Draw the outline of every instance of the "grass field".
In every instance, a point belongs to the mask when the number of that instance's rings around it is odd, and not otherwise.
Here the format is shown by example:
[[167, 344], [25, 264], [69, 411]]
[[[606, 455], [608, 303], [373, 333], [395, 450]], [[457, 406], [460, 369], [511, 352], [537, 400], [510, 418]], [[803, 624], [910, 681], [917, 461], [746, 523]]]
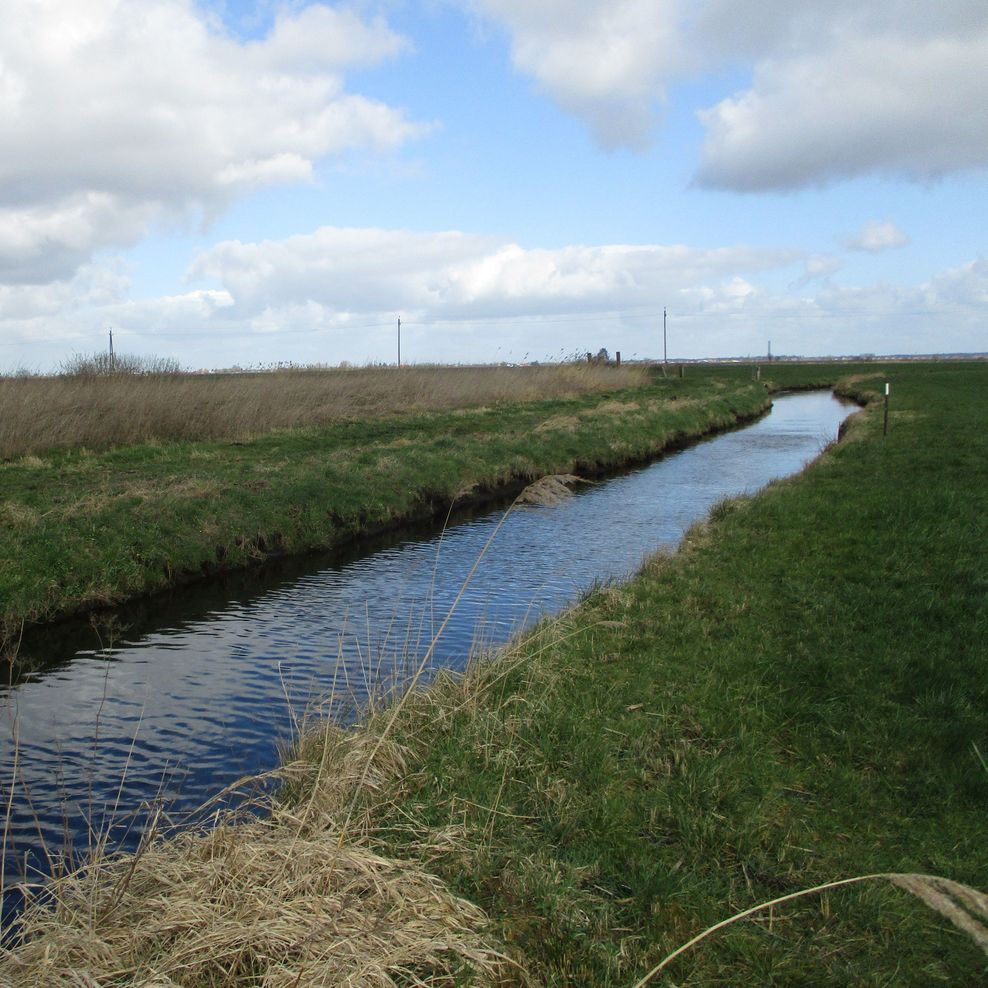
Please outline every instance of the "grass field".
[[[635, 985], [668, 953], [711, 924], [747, 907], [827, 881], [872, 873], [931, 873], [984, 889], [988, 883], [985, 822], [988, 803], [988, 566], [984, 520], [988, 515], [988, 364], [903, 366], [859, 371], [844, 389], [868, 398], [890, 379], [893, 397], [887, 437], [879, 402], [854, 420], [844, 440], [801, 475], [725, 505], [689, 533], [679, 554], [655, 557], [630, 583], [598, 589], [574, 610], [542, 626], [460, 680], [444, 679], [349, 730], [321, 729], [303, 738], [270, 819], [165, 843], [62, 884], [57, 912], [30, 917], [36, 939], [0, 960], [0, 981], [39, 986], [83, 972], [95, 983], [187, 985], [334, 984], [363, 975], [367, 983]], [[941, 915], [887, 882], [869, 882], [788, 903], [729, 928], [680, 957], [652, 983], [674, 985], [972, 986], [988, 982], [986, 953]]]

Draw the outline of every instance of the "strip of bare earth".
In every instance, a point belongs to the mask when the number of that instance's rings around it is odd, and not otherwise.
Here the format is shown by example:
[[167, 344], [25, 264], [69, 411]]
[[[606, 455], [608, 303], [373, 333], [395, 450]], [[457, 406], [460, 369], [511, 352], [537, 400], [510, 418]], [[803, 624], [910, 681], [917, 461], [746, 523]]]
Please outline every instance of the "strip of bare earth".
[[244, 441], [145, 443], [94, 453], [78, 448], [0, 462], [0, 633], [14, 640], [24, 623], [36, 623], [140, 596], [221, 571], [251, 566], [273, 555], [328, 548], [358, 536], [445, 512], [454, 501], [477, 500], [552, 472], [588, 475], [655, 456], [662, 450], [759, 415], [769, 405], [764, 387], [747, 382], [722, 380], [717, 388], [700, 379], [670, 380], [609, 393], [405, 415], [340, 419], [321, 425], [272, 432]]
[[[630, 583], [601, 590], [458, 680], [445, 678], [346, 731], [324, 727], [305, 735], [283, 773], [286, 785], [268, 818], [163, 842], [60, 884], [54, 912], [31, 911], [23, 944], [0, 959], [0, 984], [195, 985], [470, 984], [632, 985], [691, 936], [738, 910], [828, 881], [879, 872], [933, 873], [984, 889], [988, 867], [983, 825], [988, 798], [988, 567], [984, 526], [988, 511], [988, 365], [890, 367], [893, 401], [885, 438], [880, 402], [856, 417], [844, 441], [800, 476], [725, 505], [689, 533], [681, 553], [655, 558]], [[862, 882], [755, 915], [680, 957], [665, 975], [679, 985], [969, 985], [986, 983], [985, 953], [952, 923], [890, 885]], [[984, 896], [939, 902], [926, 882], [924, 900], [971, 932]], [[847, 390], [873, 400], [886, 377], [875, 373], [847, 384]]]

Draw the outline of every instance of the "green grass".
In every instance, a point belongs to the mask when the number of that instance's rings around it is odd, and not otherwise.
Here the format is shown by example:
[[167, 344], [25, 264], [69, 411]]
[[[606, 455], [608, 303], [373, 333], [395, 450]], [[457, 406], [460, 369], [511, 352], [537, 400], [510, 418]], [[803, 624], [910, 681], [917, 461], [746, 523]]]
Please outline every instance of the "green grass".
[[554, 472], [585, 473], [653, 456], [667, 445], [757, 414], [766, 406], [765, 388], [741, 377], [713, 380], [710, 372], [612, 393], [396, 416], [368, 417], [269, 433], [243, 442], [223, 440], [137, 444], [95, 453], [81, 448], [0, 462], [0, 633], [16, 639], [21, 625], [135, 597], [222, 569], [248, 566], [274, 554], [329, 547], [355, 535], [445, 510], [453, 501]]
[[[487, 910], [493, 936], [543, 985], [629, 985], [693, 934], [747, 906], [833, 879], [875, 872], [932, 872], [982, 888], [988, 885], [988, 775], [978, 754], [988, 751], [988, 414], [988, 364], [904, 366], [889, 369], [893, 398], [889, 435], [883, 438], [879, 404], [855, 419], [848, 438], [803, 474], [753, 497], [727, 502], [690, 534], [681, 554], [656, 558], [629, 584], [600, 591], [461, 683], [443, 682], [406, 703], [394, 739], [411, 752], [405, 769], [361, 808], [384, 853], [421, 859], [458, 893]], [[957, 930], [898, 889], [864, 884], [805, 900], [732, 928], [678, 960], [663, 983], [682, 985], [975, 985], [988, 979], [985, 955]], [[381, 718], [362, 730], [380, 731]]]

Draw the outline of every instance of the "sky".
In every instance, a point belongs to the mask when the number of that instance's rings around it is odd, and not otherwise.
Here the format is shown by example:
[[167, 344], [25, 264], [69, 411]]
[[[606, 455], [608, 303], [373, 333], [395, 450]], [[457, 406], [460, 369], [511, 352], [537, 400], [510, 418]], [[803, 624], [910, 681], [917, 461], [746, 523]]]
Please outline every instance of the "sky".
[[804, 356], [988, 351], [988, 6], [983, 0], [357, 0], [0, 0], [0, 371], [52, 371], [75, 355], [107, 350], [111, 331], [116, 352], [172, 358], [188, 369], [396, 361], [400, 317], [402, 362], [472, 363], [558, 360], [604, 348], [630, 359], [663, 357], [663, 311], [669, 358]]

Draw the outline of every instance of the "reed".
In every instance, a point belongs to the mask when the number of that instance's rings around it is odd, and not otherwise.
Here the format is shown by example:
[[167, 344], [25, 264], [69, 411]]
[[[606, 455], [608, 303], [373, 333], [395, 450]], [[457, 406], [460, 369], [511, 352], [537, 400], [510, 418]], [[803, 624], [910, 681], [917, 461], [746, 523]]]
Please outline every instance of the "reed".
[[718, 932], [757, 914], [809, 896], [813, 896], [865, 882], [874, 881], [888, 882], [912, 894], [969, 936], [988, 955], [988, 896], [969, 886], [938, 876], [902, 873], [890, 873], [859, 876], [835, 881], [784, 895], [741, 911], [709, 927], [672, 952], [635, 984], [632, 988], [644, 988], [680, 956]]
[[298, 369], [250, 373], [197, 374], [159, 373], [152, 364], [150, 373], [71, 373], [54, 377], [0, 377], [0, 460], [81, 448], [96, 450], [131, 444], [224, 439], [242, 441], [275, 430], [301, 428], [354, 419], [561, 398], [639, 386], [646, 382], [646, 372], [642, 367], [571, 364], [523, 367], [493, 366], [415, 366], [402, 368]]

